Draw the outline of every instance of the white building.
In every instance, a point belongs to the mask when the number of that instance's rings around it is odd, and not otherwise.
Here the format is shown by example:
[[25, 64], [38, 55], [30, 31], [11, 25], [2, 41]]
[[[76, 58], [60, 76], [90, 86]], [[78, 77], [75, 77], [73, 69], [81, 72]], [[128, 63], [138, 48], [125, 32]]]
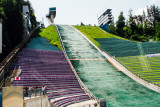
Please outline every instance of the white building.
[[114, 23], [114, 17], [112, 15], [112, 9], [108, 9], [98, 18], [98, 22], [99, 26], [104, 26], [102, 25], [108, 24], [108, 25], [112, 23], [113, 21]]

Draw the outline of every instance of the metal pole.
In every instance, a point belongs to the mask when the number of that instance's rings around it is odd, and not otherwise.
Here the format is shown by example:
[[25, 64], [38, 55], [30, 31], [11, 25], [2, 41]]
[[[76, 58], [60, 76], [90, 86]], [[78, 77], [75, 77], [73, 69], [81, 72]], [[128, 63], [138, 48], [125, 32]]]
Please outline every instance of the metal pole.
[[0, 53], [2, 53], [2, 19], [0, 19]]
[[3, 78], [2, 81], [2, 87], [3, 87], [5, 82], [4, 77], [4, 68], [2, 71]]

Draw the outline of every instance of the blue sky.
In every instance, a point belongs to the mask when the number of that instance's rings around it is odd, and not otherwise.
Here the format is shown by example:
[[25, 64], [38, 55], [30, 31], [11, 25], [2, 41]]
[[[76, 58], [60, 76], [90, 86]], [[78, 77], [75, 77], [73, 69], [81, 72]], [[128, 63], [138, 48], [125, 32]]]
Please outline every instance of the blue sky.
[[124, 13], [125, 18], [128, 19], [128, 10], [131, 9], [133, 10], [133, 14], [138, 14], [147, 6], [149, 6], [153, 4], [160, 7], [160, 0], [29, 0], [32, 4], [33, 7], [35, 11], [35, 15], [36, 15], [38, 21], [42, 21], [42, 17], [44, 17], [45, 26], [48, 26], [48, 23], [45, 17], [46, 15], [49, 11], [49, 7], [55, 7], [57, 8], [57, 12], [55, 20], [56, 25], [57, 24], [61, 24], [76, 25], [81, 23], [79, 22], [83, 22], [85, 24], [90, 24], [94, 25], [95, 23], [96, 25], [98, 24], [97, 17], [101, 14], [107, 9], [109, 8], [112, 9], [113, 14], [115, 21], [117, 21], [120, 11], [123, 11]]

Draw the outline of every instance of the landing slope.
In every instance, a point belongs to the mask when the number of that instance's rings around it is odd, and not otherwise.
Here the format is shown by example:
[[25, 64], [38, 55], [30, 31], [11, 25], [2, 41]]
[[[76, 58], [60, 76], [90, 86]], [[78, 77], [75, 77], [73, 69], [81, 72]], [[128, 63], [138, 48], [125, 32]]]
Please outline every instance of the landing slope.
[[[109, 55], [114, 57], [115, 58], [122, 64], [136, 75], [148, 82], [154, 84], [158, 86], [160, 86], [160, 67], [159, 69], [160, 63], [160, 46], [160, 42], [141, 42], [143, 43], [128, 40], [118, 37], [117, 36], [106, 32], [105, 34], [104, 31], [98, 27], [88, 26], [74, 26], [78, 29], [83, 33], [91, 40], [94, 42], [95, 41], [99, 43], [101, 49], [109, 54]], [[101, 30], [96, 30], [99, 29]]]
[[67, 54], [74, 67], [78, 73], [79, 76], [84, 83], [88, 88], [96, 97], [101, 98], [105, 98], [109, 107], [133, 107], [131, 106], [139, 107], [143, 107], [147, 106], [151, 107], [155, 106], [160, 105], [159, 98], [160, 98], [160, 94], [142, 86], [128, 77], [120, 71], [119, 71], [113, 66], [105, 58], [102, 54], [98, 52], [98, 50], [93, 47], [84, 37], [73, 28], [69, 26], [65, 25], [58, 25], [58, 28], [62, 38]]

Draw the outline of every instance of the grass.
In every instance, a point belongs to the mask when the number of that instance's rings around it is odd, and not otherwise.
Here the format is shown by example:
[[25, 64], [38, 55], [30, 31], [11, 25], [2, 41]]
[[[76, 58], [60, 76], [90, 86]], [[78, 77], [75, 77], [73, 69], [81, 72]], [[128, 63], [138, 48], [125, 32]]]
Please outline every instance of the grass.
[[95, 40], [93, 39], [100, 38], [115, 38], [124, 39], [125, 41], [125, 39], [120, 37], [113, 34], [108, 33], [99, 27], [97, 26], [73, 26], [80, 31], [90, 39], [96, 46], [100, 47], [100, 44]]
[[159, 69], [160, 65], [160, 57], [154, 57], [138, 56], [130, 56], [128, 57], [117, 57], [118, 62], [119, 61], [126, 67], [138, 76], [149, 82], [157, 85], [160, 86], [160, 67]]
[[[145, 80], [149, 82], [157, 85], [160, 86], [160, 57], [148, 57], [148, 58], [145, 56], [140, 55], [142, 56], [134, 56], [120, 57], [116, 57], [116, 59], [120, 62], [126, 67], [138, 76]], [[124, 40], [127, 40], [125, 39], [120, 37], [106, 32], [97, 26], [73, 26], [79, 30], [90, 39], [93, 43], [99, 47], [102, 46], [94, 39], [99, 38], [116, 38]]]
[[48, 27], [43, 29], [39, 29], [35, 32], [34, 37], [38, 37], [38, 36], [46, 38], [49, 42], [50, 41], [51, 44], [55, 46], [61, 50], [62, 50], [61, 44], [59, 40], [58, 34], [54, 25], [50, 25], [52, 26], [48, 26]]

